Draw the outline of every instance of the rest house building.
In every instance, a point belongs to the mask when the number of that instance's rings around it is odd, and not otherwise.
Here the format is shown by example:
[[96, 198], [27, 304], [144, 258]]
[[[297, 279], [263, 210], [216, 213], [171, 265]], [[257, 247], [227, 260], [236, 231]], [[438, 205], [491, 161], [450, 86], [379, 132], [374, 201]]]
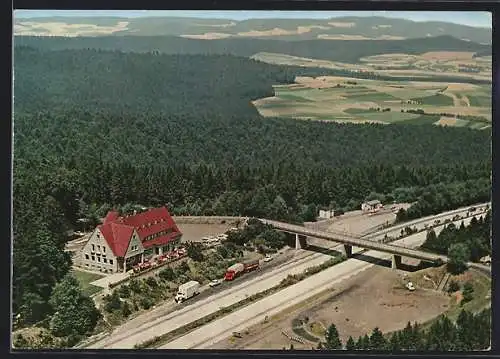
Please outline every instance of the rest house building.
[[102, 224], [97, 226], [81, 252], [81, 262], [83, 267], [90, 270], [108, 273], [125, 272], [131, 269], [135, 265], [172, 250], [180, 244], [182, 234], [169, 213], [165, 206], [148, 210], [138, 214], [127, 216], [121, 216], [115, 211], [108, 212]]

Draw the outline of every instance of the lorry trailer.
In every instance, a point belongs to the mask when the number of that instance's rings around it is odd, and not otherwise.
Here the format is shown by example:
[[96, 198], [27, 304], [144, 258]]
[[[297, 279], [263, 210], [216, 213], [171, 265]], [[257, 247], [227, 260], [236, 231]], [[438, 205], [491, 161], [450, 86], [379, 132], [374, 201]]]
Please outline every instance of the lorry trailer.
[[196, 281], [190, 281], [179, 286], [178, 291], [174, 299], [178, 303], [180, 303], [198, 294], [199, 294], [200, 283]]
[[240, 263], [237, 263], [229, 267], [226, 271], [224, 278], [226, 281], [230, 281], [242, 274], [245, 273], [255, 270], [259, 268], [259, 260], [257, 259]]

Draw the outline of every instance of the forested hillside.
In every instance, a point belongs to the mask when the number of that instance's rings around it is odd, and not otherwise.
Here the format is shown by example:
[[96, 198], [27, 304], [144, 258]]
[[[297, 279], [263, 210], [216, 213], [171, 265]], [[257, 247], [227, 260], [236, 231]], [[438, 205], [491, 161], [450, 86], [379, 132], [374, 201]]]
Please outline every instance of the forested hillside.
[[313, 220], [320, 206], [348, 209], [358, 208], [361, 200], [381, 197], [386, 201], [412, 201], [434, 195], [437, 189], [449, 188], [449, 194], [438, 204], [444, 207], [489, 199], [491, 166], [490, 133], [462, 128], [445, 128], [430, 126], [353, 125], [303, 122], [261, 118], [250, 103], [252, 99], [272, 94], [271, 84], [290, 82], [298, 74], [316, 75], [305, 69], [274, 66], [232, 56], [129, 54], [99, 50], [71, 50], [48, 52], [22, 47], [15, 51], [14, 180], [14, 311], [26, 323], [38, 321], [56, 311], [48, 302], [54, 285], [62, 279], [70, 267], [70, 260], [62, 250], [65, 239], [64, 232], [74, 226], [78, 217], [96, 218], [108, 207], [137, 202], [147, 206], [167, 205], [174, 214], [237, 214], [293, 221]]
[[361, 57], [383, 54], [399, 53], [420, 54], [432, 51], [465, 51], [486, 53], [491, 51], [491, 45], [484, 45], [468, 41], [464, 41], [450, 36], [446, 36], [401, 40], [316, 40], [292, 41], [244, 38], [209, 40], [187, 39], [179, 37], [157, 36], [120, 36], [86, 37], [45, 37], [15, 36], [14, 41], [15, 46], [29, 46], [49, 50], [76, 49], [86, 49], [90, 48], [131, 52], [149, 52], [156, 51], [167, 54], [229, 54], [238, 56], [249, 57], [260, 52], [280, 53], [294, 56], [343, 62], [356, 63]]

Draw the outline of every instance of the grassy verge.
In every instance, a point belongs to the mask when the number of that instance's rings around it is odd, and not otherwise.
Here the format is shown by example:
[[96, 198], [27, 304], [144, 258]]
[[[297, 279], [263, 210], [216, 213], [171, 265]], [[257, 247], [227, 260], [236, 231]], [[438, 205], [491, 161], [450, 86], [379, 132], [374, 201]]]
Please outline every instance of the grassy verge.
[[134, 348], [137, 349], [156, 348], [176, 338], [186, 334], [197, 328], [207, 324], [215, 320], [223, 317], [256, 301], [279, 291], [280, 290], [292, 285], [310, 276], [335, 265], [342, 262], [346, 259], [344, 256], [339, 256], [331, 259], [320, 265], [308, 269], [303, 273], [295, 275], [290, 275], [279, 284], [276, 286], [255, 294], [228, 307], [224, 307], [217, 311], [174, 330], [141, 343], [135, 345]]
[[320, 339], [310, 334], [302, 327], [295, 327], [292, 329], [295, 334], [307, 340], [312, 342], [316, 342], [316, 343], [320, 341]]
[[105, 276], [99, 274], [82, 271], [77, 270], [73, 270], [72, 273], [78, 281], [84, 293], [89, 296], [99, 292], [103, 289], [103, 288], [89, 284], [92, 282], [104, 277]]

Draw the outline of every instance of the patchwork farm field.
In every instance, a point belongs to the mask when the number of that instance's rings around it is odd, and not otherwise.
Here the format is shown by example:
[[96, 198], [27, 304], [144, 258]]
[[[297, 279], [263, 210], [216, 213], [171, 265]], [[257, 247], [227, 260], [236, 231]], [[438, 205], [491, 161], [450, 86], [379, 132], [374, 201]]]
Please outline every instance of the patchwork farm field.
[[380, 75], [396, 77], [417, 77], [444, 76], [461, 77], [465, 79], [492, 80], [492, 56], [475, 57], [473, 52], [443, 51], [435, 51], [416, 55], [402, 53], [386, 54], [362, 57], [357, 63], [346, 63], [342, 62], [300, 57], [277, 53], [261, 52], [253, 55], [252, 59], [272, 64], [322, 68], [363, 72], [368, 72]]
[[491, 127], [491, 86], [455, 83], [451, 84], [435, 82], [401, 81], [384, 81], [328, 76], [314, 78], [308, 77], [297, 77], [294, 84], [274, 86], [275, 96], [257, 100], [253, 102], [261, 115], [268, 117], [285, 117], [297, 119], [359, 123], [368, 122], [386, 124], [431, 124], [445, 126], [467, 127], [475, 129], [483, 129]]

